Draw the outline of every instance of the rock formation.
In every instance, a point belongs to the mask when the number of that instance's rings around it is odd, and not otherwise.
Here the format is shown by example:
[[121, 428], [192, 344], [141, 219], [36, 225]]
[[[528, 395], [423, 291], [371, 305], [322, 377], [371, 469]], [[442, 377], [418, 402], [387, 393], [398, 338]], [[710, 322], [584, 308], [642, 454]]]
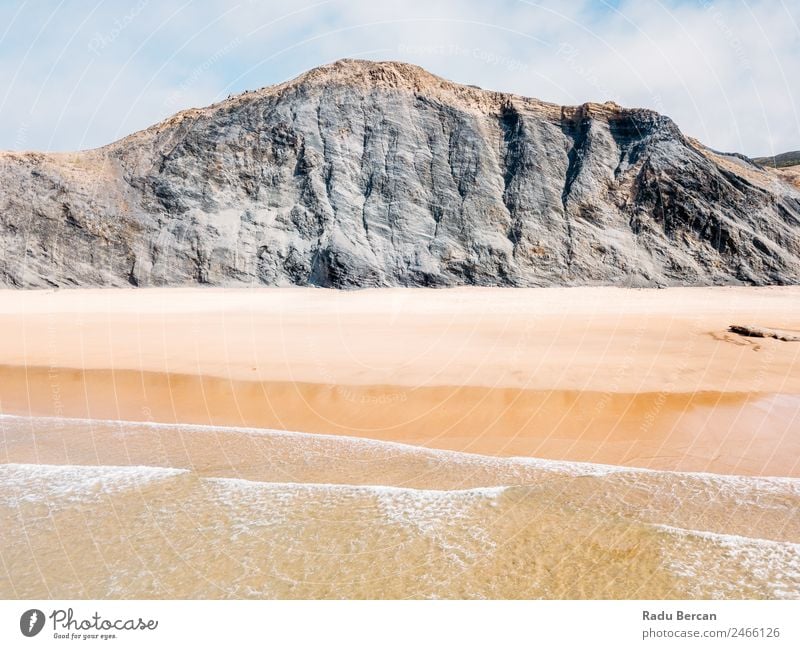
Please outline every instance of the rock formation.
[[649, 110], [591, 103], [570, 107], [451, 83], [412, 65], [344, 60], [312, 70], [292, 81], [234, 97], [204, 109], [187, 110], [157, 125], [96, 150], [68, 154], [0, 153], [0, 284], [10, 287], [191, 285], [314, 285], [330, 287], [493, 285], [522, 286], [607, 284], [637, 286], [797, 283], [800, 279], [800, 190], [785, 179], [742, 156], [717, 153], [684, 136], [670, 119]]

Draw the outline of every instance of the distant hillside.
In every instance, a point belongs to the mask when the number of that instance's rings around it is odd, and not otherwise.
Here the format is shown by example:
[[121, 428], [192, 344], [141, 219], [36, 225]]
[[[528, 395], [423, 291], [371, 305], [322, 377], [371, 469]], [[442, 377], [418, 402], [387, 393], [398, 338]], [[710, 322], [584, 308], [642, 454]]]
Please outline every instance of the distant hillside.
[[800, 165], [800, 151], [792, 151], [772, 156], [756, 158], [754, 160], [761, 165], [779, 168], [789, 167], [793, 166]]

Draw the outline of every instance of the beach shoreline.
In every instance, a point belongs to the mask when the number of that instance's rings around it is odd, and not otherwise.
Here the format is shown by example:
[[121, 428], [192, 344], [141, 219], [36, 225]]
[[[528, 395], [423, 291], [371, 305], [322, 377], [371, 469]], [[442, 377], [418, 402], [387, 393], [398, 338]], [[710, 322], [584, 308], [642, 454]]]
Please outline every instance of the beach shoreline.
[[671, 470], [751, 475], [800, 476], [800, 343], [742, 336], [727, 330], [734, 323], [800, 331], [800, 289], [793, 287], [744, 288], [598, 289], [384, 289], [347, 292], [312, 289], [87, 289], [30, 292], [0, 291], [0, 414], [256, 427], [314, 433], [349, 435], [499, 456], [526, 456]]
[[800, 288], [726, 288], [639, 290], [595, 288], [324, 291], [308, 289], [172, 289], [3, 292], [0, 296], [0, 578], [0, 596], [17, 598], [616, 598], [795, 598], [800, 584], [798, 503], [800, 494], [800, 343], [729, 332], [730, 325], [800, 331]]

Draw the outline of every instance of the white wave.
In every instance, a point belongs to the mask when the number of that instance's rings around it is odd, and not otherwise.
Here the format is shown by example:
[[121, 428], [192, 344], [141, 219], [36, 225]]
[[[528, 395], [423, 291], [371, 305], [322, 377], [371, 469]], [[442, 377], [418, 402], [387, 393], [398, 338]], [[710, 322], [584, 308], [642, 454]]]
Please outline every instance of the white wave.
[[[708, 579], [710, 573], [719, 592], [717, 596], [725, 596], [723, 586], [726, 582], [734, 591], [738, 588], [751, 586], [754, 578], [769, 591], [769, 597], [777, 599], [798, 599], [800, 595], [797, 586], [800, 581], [800, 544], [788, 541], [779, 541], [655, 524], [651, 527], [665, 531], [672, 537], [689, 544], [681, 548], [676, 557], [669, 561], [669, 567], [676, 574], [697, 582]], [[703, 542], [722, 548], [725, 561], [720, 561], [711, 573], [708, 562], [708, 550], [702, 547]], [[701, 542], [700, 546], [693, 542]]]
[[361, 492], [379, 495], [413, 494], [418, 495], [429, 495], [436, 498], [444, 494], [459, 494], [489, 497], [497, 497], [511, 486], [478, 487], [459, 489], [423, 489], [382, 485], [334, 483], [269, 482], [248, 480], [240, 478], [216, 477], [208, 477], [201, 480], [207, 483], [214, 483], [230, 487], [238, 487], [242, 489], [257, 489], [261, 488], [302, 492], [325, 491], [347, 491], [355, 493]]
[[509, 457], [490, 456], [466, 452], [427, 448], [393, 441], [386, 441], [354, 436], [313, 433], [249, 427], [211, 426], [213, 425], [80, 418], [34, 417], [0, 414], [0, 430], [4, 421], [20, 424], [32, 421], [47, 423], [57, 422], [61, 425], [118, 428], [123, 436], [127, 431], [146, 430], [174, 430], [186, 433], [194, 431], [219, 434], [242, 434], [296, 440], [304, 443], [323, 442], [329, 444], [387, 454], [401, 453], [439, 461], [495, 467], [508, 467], [531, 468], [557, 474], [573, 476], [642, 475], [673, 477], [680, 476], [722, 486], [734, 487], [746, 485], [750, 488], [791, 490], [800, 493], [800, 478], [772, 476], [762, 477], [695, 472], [669, 471], [586, 462], [569, 461], [517, 456]]
[[[10, 488], [22, 488], [37, 483], [47, 487], [54, 497], [81, 492], [95, 492], [100, 488], [113, 488], [120, 491], [156, 481], [192, 474], [190, 470], [149, 466], [107, 465], [55, 465], [13, 463], [0, 465], [0, 484]], [[416, 497], [441, 498], [453, 493], [488, 498], [497, 497], [510, 487], [504, 486], [442, 490], [378, 485], [356, 485], [335, 483], [266, 482], [224, 477], [204, 477], [199, 479], [201, 483], [242, 491], [253, 491], [264, 490], [301, 493], [322, 492], [358, 493], [388, 496], [412, 494]]]
[[0, 468], [0, 502], [8, 506], [16, 507], [23, 503], [70, 501], [85, 501], [88, 497], [120, 492], [138, 488], [146, 484], [187, 474], [187, 470], [146, 466], [101, 466], [22, 464], [2, 464]]
[[800, 559], [800, 543], [788, 541], [780, 541], [737, 535], [727, 534], [701, 530], [683, 528], [662, 524], [652, 524], [652, 527], [663, 530], [675, 536], [690, 537], [704, 539], [733, 548], [739, 547], [760, 546], [767, 548], [784, 548], [798, 553], [798, 559]]

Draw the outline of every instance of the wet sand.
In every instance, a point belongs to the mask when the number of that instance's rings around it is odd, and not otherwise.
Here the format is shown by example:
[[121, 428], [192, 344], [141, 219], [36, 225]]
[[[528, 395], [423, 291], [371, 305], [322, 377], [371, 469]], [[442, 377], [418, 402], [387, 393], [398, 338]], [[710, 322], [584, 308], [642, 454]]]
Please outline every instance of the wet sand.
[[356, 436], [493, 455], [538, 457], [662, 469], [750, 475], [800, 476], [800, 343], [750, 338], [727, 332], [729, 324], [745, 324], [800, 331], [800, 288], [716, 288], [654, 290], [580, 289], [524, 289], [388, 290], [343, 292], [309, 289], [228, 290], [204, 289], [3, 292], [0, 306], [0, 413], [260, 427]]
[[717, 392], [637, 394], [449, 386], [428, 387], [336, 385], [235, 381], [215, 377], [131, 371], [85, 370], [0, 367], [4, 405], [12, 413], [44, 416], [253, 427], [353, 436], [490, 455], [535, 457], [682, 471], [707, 471], [737, 475], [800, 476], [800, 396]]

